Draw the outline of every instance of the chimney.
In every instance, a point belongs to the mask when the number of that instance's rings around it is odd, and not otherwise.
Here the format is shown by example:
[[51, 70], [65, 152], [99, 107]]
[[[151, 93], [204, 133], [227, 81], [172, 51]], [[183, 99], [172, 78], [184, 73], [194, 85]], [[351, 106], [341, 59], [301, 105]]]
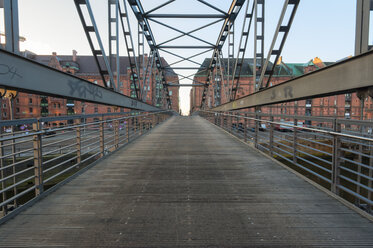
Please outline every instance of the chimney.
[[52, 52], [52, 56], [55, 57], [57, 56], [57, 53], [56, 52]]
[[78, 51], [74, 50], [71, 52], [73, 53], [73, 57], [72, 58], [73, 62], [76, 62], [77, 60], [77, 52]]

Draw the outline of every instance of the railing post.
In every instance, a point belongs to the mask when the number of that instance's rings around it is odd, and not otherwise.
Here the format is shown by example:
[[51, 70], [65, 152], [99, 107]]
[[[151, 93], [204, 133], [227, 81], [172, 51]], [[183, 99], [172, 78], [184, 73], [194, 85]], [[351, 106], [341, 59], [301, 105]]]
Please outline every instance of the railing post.
[[[11, 142], [12, 142], [12, 147], [11, 145], [12, 153], [12, 163], [13, 161], [12, 171], [13, 175], [16, 173], [15, 164], [17, 162], [16, 159], [16, 154], [15, 156], [16, 150], [15, 139], [13, 138]], [[13, 194], [16, 195], [17, 195], [17, 187], [13, 187]], [[16, 208], [18, 204], [17, 203], [17, 199], [13, 200], [14, 208]], [[14, 126], [11, 126], [11, 134], [14, 138]], [[16, 184], [16, 178], [17, 177], [13, 176], [12, 181], [13, 179], [13, 184]]]
[[229, 125], [228, 129], [231, 134], [233, 131], [233, 126], [232, 128], [233, 124], [233, 117], [231, 113], [229, 113]]
[[138, 122], [138, 117], [136, 117], [138, 116], [134, 117], [133, 121], [134, 119], [134, 126], [133, 124], [134, 128], [134, 135], [138, 134], [137, 133], [138, 127], [137, 128]]
[[293, 163], [296, 164], [297, 162], [297, 141], [298, 131], [297, 127], [298, 121], [295, 117], [294, 122], [293, 139]]
[[154, 128], [156, 124], [155, 125], [156, 121], [156, 115], [154, 114], [152, 114], [151, 127], [152, 128]]
[[224, 129], [224, 117], [223, 113], [220, 113], [220, 127]]
[[139, 117], [139, 123], [140, 135], [144, 134], [143, 133], [143, 117]]
[[76, 142], [77, 158], [77, 165], [78, 167], [81, 162], [81, 129], [80, 125], [81, 123], [80, 119], [78, 119], [75, 121], [77, 126], [76, 129]]
[[234, 119], [236, 119], [236, 132], [238, 136], [239, 133], [239, 117], [238, 116]]
[[[1, 169], [5, 166], [5, 163], [4, 158], [1, 158], [0, 161], [0, 179], [6, 178], [5, 177], [5, 170]], [[0, 217], [4, 216], [7, 214], [8, 210], [7, 205], [4, 205], [0, 210]], [[4, 155], [4, 151], [3, 142], [0, 142], [0, 156], [3, 157]], [[3, 192], [2, 195], [2, 202], [6, 201], [7, 200], [6, 193], [7, 192]], [[2, 181], [1, 183], [1, 187], [3, 190], [6, 186], [5, 181]], [[2, 128], [1, 126], [0, 130], [1, 138], [3, 132]]]
[[34, 162], [34, 166], [35, 186], [35, 194], [36, 196], [40, 195], [43, 191], [43, 172], [42, 163], [43, 165], [42, 158], [42, 136], [39, 132], [41, 131], [41, 124], [40, 120], [37, 120], [37, 122], [33, 124], [33, 130], [36, 134], [33, 135], [33, 146]]
[[103, 157], [105, 154], [105, 150], [104, 133], [104, 122], [103, 117], [102, 115], [99, 119], [100, 123], [99, 123], [100, 139], [100, 149], [101, 155], [99, 156]]
[[254, 143], [256, 148], [258, 148], [258, 140], [259, 124], [259, 116], [257, 112], [256, 111], [255, 118], [255, 130]]
[[130, 129], [131, 117], [127, 119], [126, 132], [126, 137], [127, 143], [129, 143], [130, 135]]
[[[373, 143], [371, 141], [369, 144], [370, 150], [370, 154], [369, 165], [370, 166], [369, 173], [369, 177], [372, 178], [373, 178], [373, 146], [372, 148]], [[368, 192], [368, 199], [372, 201], [373, 199], [373, 192]], [[368, 212], [371, 213], [372, 213], [372, 205], [370, 204], [368, 204]], [[370, 179], [368, 183], [368, 187], [371, 188], [372, 188], [372, 179]]]
[[118, 149], [119, 145], [119, 120], [114, 120], [113, 123], [114, 121], [113, 125], [114, 123], [114, 146], [115, 150]]
[[270, 155], [273, 156], [274, 140], [274, 126], [273, 121], [274, 123], [274, 118], [271, 114], [270, 119], [270, 135], [269, 133], [270, 143], [269, 141], [270, 145]]
[[247, 142], [247, 122], [248, 124], [247, 118], [247, 114], [244, 114], [244, 142]]
[[[340, 160], [339, 158], [341, 154], [340, 155], [340, 150], [341, 144], [340, 137], [337, 135], [333, 135], [333, 148], [332, 167], [332, 178], [331, 191], [336, 194], [338, 195], [339, 193], [338, 187], [339, 183], [339, 176], [340, 170], [339, 166]], [[341, 125], [336, 118], [333, 121], [333, 128], [334, 132], [341, 132]]]

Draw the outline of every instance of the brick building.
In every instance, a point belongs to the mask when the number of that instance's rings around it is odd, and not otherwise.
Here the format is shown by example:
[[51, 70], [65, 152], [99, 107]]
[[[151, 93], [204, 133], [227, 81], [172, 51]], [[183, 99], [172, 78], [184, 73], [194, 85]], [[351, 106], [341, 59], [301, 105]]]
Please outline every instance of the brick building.
[[[13, 119], [32, 118], [48, 116], [60, 116], [78, 114], [109, 113], [111, 112], [128, 111], [124, 108], [118, 109], [112, 106], [108, 106], [71, 100], [25, 93], [19, 92], [15, 98], [11, 100], [7, 98], [1, 99], [1, 120], [7, 120], [11, 119], [13, 114]], [[28, 58], [62, 71], [69, 73], [92, 82], [99, 85], [103, 85], [103, 83], [97, 69], [93, 56], [78, 56], [76, 51], [74, 50], [72, 55], [57, 55], [55, 52], [51, 55], [37, 55], [28, 51], [24, 52], [24, 56]], [[166, 105], [164, 105], [162, 85], [156, 69], [154, 69], [147, 88], [144, 85], [144, 92], [147, 91], [145, 101], [150, 104], [162, 108]], [[135, 98], [136, 96], [135, 88], [130, 79], [131, 75], [130, 71], [129, 62], [127, 57], [120, 57], [120, 63], [121, 67], [118, 91], [123, 94]], [[179, 113], [179, 96], [178, 87], [169, 87], [169, 94], [171, 95], [172, 109]], [[178, 76], [172, 71], [168, 70], [166, 74], [166, 80], [178, 83]], [[145, 54], [145, 65], [148, 58]], [[163, 62], [166, 66], [167, 63], [163, 58]]]
[[[262, 112], [267, 113], [280, 114], [314, 116], [333, 116], [341, 118], [348, 118], [356, 119], [373, 120], [373, 103], [372, 98], [366, 96], [363, 100], [363, 110], [362, 107], [362, 102], [356, 93], [348, 94], [326, 97], [272, 105], [271, 108], [267, 107], [262, 107]], [[316, 70], [332, 64], [331, 62], [324, 62], [317, 57], [306, 63], [286, 63], [281, 60], [276, 67], [274, 74], [271, 80], [271, 86], [294, 78]], [[243, 64], [240, 81], [240, 86], [237, 92], [237, 99], [254, 92], [253, 65], [253, 59], [245, 59]], [[215, 95], [220, 94], [222, 103], [228, 102], [229, 96], [228, 86], [225, 79], [221, 87], [213, 86], [209, 86], [207, 97], [207, 107], [213, 107], [219, 105], [215, 100]], [[191, 112], [199, 109], [201, 105], [203, 87], [193, 87], [190, 93], [190, 106]], [[201, 68], [194, 78], [194, 83], [206, 83], [207, 72]], [[202, 68], [208, 66], [211, 60], [206, 58], [201, 67]], [[232, 72], [233, 65], [233, 61], [231, 60], [231, 70]], [[223, 64], [227, 65], [227, 60], [223, 60]], [[222, 68], [227, 71], [227, 66]], [[271, 62], [268, 67], [272, 68]], [[361, 112], [363, 112], [363, 116], [361, 118]], [[264, 82], [268, 79], [265, 77]], [[256, 64], [260, 65], [260, 61]]]

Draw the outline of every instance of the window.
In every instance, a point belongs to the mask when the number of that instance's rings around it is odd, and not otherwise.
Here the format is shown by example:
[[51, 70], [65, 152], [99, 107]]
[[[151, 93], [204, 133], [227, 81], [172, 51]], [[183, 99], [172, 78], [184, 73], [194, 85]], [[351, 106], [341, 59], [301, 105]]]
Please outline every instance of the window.
[[33, 108], [29, 108], [29, 112], [32, 113], [33, 113]]
[[3, 106], [3, 108], [6, 108], [6, 103], [4, 103]]
[[5, 112], [3, 112], [3, 116], [6, 117], [7, 115], [7, 113]]
[[58, 105], [59, 110], [61, 106], [59, 102]]
[[29, 102], [31, 105], [32, 101], [32, 98], [29, 98]]
[[16, 102], [18, 105], [19, 101], [19, 98], [16, 98]]
[[98, 113], [98, 107], [95, 107], [94, 109], [94, 113]]
[[54, 106], [55, 109], [56, 107], [56, 103], [55, 102], [53, 106]]
[[111, 113], [111, 108], [109, 106], [107, 109], [108, 114], [109, 113]]
[[16, 111], [17, 114], [18, 112], [19, 114], [20, 110], [17, 106]]
[[169, 95], [172, 96], [172, 91], [169, 91]]

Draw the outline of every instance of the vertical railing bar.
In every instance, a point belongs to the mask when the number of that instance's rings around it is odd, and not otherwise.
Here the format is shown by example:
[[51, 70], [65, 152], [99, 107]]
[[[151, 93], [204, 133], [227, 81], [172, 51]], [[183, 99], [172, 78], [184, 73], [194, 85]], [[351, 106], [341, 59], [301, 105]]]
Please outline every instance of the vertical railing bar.
[[[6, 176], [5, 174], [5, 170], [1, 169], [5, 166], [5, 162], [4, 158], [1, 158], [0, 161], [0, 179], [2, 179]], [[4, 216], [7, 214], [8, 210], [7, 205], [5, 205], [1, 207], [0, 212], [0, 217]], [[0, 156], [3, 157], [4, 155], [4, 150], [3, 143], [1, 140], [0, 145]], [[3, 192], [1, 195], [1, 202], [3, 202], [7, 200], [6, 193], [7, 192]], [[6, 186], [5, 181], [2, 181], [1, 184], [2, 189], [6, 188]], [[0, 134], [2, 137], [3, 130], [4, 129], [0, 128]]]
[[41, 123], [39, 119], [38, 118], [37, 122], [33, 123], [33, 131], [36, 132], [33, 137], [34, 161], [34, 166], [35, 186], [35, 195], [38, 196], [43, 192], [43, 180], [42, 155], [42, 144], [41, 135], [42, 134], [38, 133], [41, 129]]
[[[340, 153], [340, 148], [341, 144], [340, 137], [337, 135], [333, 135], [333, 148], [332, 167], [332, 176], [331, 181], [332, 179], [331, 191], [336, 194], [339, 195], [339, 187], [338, 189], [339, 181], [339, 168], [340, 160], [339, 158], [341, 154]], [[341, 124], [336, 120], [338, 119], [334, 119], [333, 122], [333, 131], [336, 132], [341, 132]]]
[[77, 145], [76, 143], [77, 159], [77, 168], [79, 168], [79, 166], [81, 163], [81, 129], [80, 125], [81, 123], [80, 119], [77, 119], [76, 122], [77, 127], [76, 128], [76, 141]]
[[100, 139], [100, 153], [101, 151], [100, 157], [103, 157], [105, 154], [105, 148], [104, 131], [104, 120], [103, 116], [100, 116], [99, 118], [100, 122], [99, 123]]
[[296, 164], [297, 164], [298, 160], [297, 162], [297, 141], [298, 131], [297, 127], [298, 123], [298, 119], [296, 118], [294, 118], [294, 122], [293, 139], [293, 163]]

